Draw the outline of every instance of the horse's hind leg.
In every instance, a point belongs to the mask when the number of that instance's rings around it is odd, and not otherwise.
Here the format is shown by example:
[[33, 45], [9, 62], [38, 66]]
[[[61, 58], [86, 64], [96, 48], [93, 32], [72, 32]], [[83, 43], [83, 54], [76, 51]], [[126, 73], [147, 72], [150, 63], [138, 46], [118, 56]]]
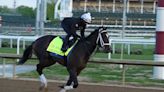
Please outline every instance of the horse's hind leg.
[[44, 72], [42, 72], [44, 67], [40, 64], [37, 64], [37, 71], [40, 76], [40, 80], [41, 84], [40, 90], [44, 89], [42, 88], [47, 88], [47, 80], [43, 73]]
[[53, 62], [49, 62], [52, 61], [51, 57], [47, 57], [49, 58], [43, 56], [39, 56], [42, 58], [39, 58], [39, 64], [37, 64], [37, 71], [40, 76], [39, 78], [40, 78], [41, 85], [40, 90], [45, 89], [46, 92], [47, 88], [47, 80], [44, 74], [43, 75], [43, 70], [44, 68], [52, 65], [56, 63], [55, 61]]

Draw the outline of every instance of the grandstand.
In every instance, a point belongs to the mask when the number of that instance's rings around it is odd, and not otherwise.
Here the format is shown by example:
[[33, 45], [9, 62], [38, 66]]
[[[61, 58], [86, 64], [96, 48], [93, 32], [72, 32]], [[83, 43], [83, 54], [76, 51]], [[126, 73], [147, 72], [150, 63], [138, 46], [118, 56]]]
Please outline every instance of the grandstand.
[[[110, 25], [122, 25], [122, 21], [123, 5], [123, 0], [74, 0], [73, 7], [73, 12], [74, 16], [79, 16], [84, 12], [91, 12], [93, 17], [93, 24], [102, 24], [102, 20], [103, 22], [103, 24]], [[143, 0], [143, 3], [142, 0], [128, 0], [127, 11], [127, 25], [134, 25], [151, 26], [155, 26], [155, 16], [156, 0]]]
[[[93, 20], [90, 26], [90, 27], [94, 27], [97, 25], [105, 25], [109, 27], [109, 29], [117, 29], [121, 30], [122, 28], [121, 24], [122, 26], [123, 6], [123, 0], [73, 0], [73, 15], [74, 17], [78, 17], [85, 12], [91, 12], [92, 16], [93, 16]], [[154, 30], [155, 32], [156, 16], [156, 0], [128, 0], [127, 11], [127, 25], [126, 30], [137, 30], [135, 29], [144, 30]], [[32, 18], [19, 15], [9, 14], [1, 14], [0, 12], [0, 16], [2, 16], [2, 24], [6, 31], [7, 30], [6, 26], [10, 27], [9, 28], [12, 26], [16, 27], [33, 27], [33, 30], [36, 30], [34, 29], [35, 25], [35, 18]], [[60, 23], [56, 21], [56, 25], [53, 24], [55, 23], [45, 23], [45, 27], [59, 27], [60, 25]], [[24, 28], [22, 29], [29, 30], [25, 28]]]
[[[115, 12], [119, 13], [123, 11], [123, 0], [73, 0], [73, 5], [74, 9], [73, 7], [74, 10], [72, 11], [85, 11], [87, 10], [87, 11], [102, 12], [110, 12], [117, 13]], [[154, 0], [128, 0], [127, 12], [130, 13], [155, 13], [156, 3], [158, 1]], [[88, 9], [85, 10], [85, 6]], [[100, 6], [100, 11], [99, 9]]]

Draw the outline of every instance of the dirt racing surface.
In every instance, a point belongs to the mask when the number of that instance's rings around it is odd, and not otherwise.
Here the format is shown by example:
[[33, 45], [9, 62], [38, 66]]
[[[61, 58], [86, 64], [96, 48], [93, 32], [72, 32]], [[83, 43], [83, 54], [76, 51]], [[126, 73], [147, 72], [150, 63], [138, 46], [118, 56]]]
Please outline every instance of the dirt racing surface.
[[[68, 91], [66, 92], [164, 92], [164, 89], [162, 88], [150, 88], [138, 87], [126, 86], [110, 85], [95, 84], [87, 83], [79, 83], [79, 87], [76, 89]], [[0, 92], [44, 92], [42, 91], [37, 90], [39, 89], [40, 82], [38, 80], [30, 79], [27, 80], [23, 79], [2, 79], [4, 78], [0, 79]], [[53, 81], [49, 81], [48, 84], [48, 92], [59, 92], [60, 88], [58, 86], [62, 85], [65, 83], [63, 82]]]

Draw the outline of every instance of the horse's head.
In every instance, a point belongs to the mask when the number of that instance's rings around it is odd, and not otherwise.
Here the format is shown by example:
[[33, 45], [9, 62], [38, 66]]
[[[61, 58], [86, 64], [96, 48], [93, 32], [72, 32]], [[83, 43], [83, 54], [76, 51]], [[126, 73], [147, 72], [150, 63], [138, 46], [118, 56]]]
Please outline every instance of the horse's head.
[[100, 27], [97, 29], [99, 32], [96, 43], [102, 48], [103, 52], [109, 53], [109, 51], [110, 53], [112, 49], [111, 48], [109, 41], [109, 35], [106, 29], [108, 28], [105, 27]]

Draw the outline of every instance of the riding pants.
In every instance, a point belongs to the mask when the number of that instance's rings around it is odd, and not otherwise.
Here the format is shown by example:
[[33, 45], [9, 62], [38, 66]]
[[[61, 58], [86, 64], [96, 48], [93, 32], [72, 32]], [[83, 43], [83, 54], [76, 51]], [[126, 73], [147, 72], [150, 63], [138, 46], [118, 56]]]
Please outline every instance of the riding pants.
[[75, 35], [76, 33], [71, 32], [70, 26], [69, 28], [67, 25], [66, 25], [62, 23], [61, 24], [61, 25], [64, 30], [67, 34], [64, 40], [64, 41], [63, 45], [61, 49], [62, 51], [66, 51], [68, 48], [69, 39], [72, 35], [73, 37], [74, 38], [72, 39], [77, 40], [77, 36]]

